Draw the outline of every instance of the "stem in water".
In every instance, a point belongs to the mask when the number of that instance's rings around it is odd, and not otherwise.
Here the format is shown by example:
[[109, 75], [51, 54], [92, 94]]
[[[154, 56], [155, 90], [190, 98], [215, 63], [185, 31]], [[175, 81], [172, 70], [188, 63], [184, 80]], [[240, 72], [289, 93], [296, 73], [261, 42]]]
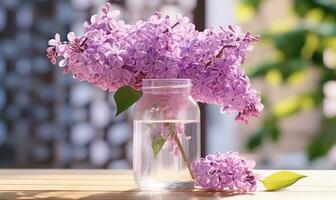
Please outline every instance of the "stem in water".
[[193, 180], [194, 178], [194, 177], [191, 170], [190, 166], [190, 162], [189, 162], [185, 152], [181, 143], [176, 133], [176, 131], [173, 135], [175, 141], [181, 154], [183, 159], [187, 166], [189, 172], [192, 178]]

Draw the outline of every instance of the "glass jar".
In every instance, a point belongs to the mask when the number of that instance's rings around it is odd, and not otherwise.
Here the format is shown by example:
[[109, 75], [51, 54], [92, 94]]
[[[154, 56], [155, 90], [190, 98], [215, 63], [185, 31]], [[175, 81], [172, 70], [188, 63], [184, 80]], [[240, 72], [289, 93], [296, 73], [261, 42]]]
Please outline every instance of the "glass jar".
[[182, 189], [193, 188], [194, 184], [192, 175], [190, 169], [190, 163], [200, 157], [200, 110], [197, 104], [190, 95], [192, 85], [190, 79], [144, 79], [142, 82], [142, 89], [143, 95], [135, 105], [133, 131], [133, 169], [135, 181], [139, 188], [144, 189]]

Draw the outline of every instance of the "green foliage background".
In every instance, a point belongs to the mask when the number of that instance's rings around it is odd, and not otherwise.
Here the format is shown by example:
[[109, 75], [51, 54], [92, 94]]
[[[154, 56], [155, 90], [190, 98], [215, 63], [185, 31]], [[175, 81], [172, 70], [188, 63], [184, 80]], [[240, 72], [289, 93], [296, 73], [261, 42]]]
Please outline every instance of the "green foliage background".
[[[263, 57], [260, 65], [253, 67], [249, 74], [251, 79], [259, 77], [264, 78], [270, 73], [274, 73], [282, 78], [282, 84], [287, 84], [290, 77], [303, 71], [309, 68], [313, 68], [319, 72], [320, 76], [319, 82], [316, 90], [300, 94], [275, 108], [269, 104], [266, 96], [262, 97], [265, 105], [264, 118], [262, 127], [253, 134], [248, 140], [247, 147], [251, 150], [257, 149], [265, 140], [269, 139], [276, 142], [282, 134], [279, 128], [279, 122], [283, 119], [296, 114], [300, 112], [308, 107], [313, 109], [321, 107], [324, 99], [323, 87], [326, 82], [336, 80], [336, 66], [326, 66], [322, 56], [326, 50], [332, 51], [336, 54], [336, 0], [294, 0], [290, 3], [295, 15], [298, 19], [298, 24], [289, 30], [276, 33], [265, 30], [261, 35], [262, 41], [269, 42], [279, 56], [272, 58]], [[320, 130], [307, 147], [308, 158], [312, 160], [321, 156], [325, 155], [336, 142], [336, 118], [327, 118], [322, 115]], [[241, 0], [240, 5], [251, 10], [256, 14], [266, 0]]]

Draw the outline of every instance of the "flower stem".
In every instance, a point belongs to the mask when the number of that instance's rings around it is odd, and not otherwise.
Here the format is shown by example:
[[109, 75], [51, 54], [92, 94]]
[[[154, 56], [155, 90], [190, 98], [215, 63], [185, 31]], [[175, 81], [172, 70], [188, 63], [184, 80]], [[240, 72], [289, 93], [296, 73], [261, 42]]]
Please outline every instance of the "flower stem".
[[[224, 49], [230, 47], [234, 47], [231, 45], [223, 45], [223, 46], [220, 50], [215, 57], [216, 58], [220, 58], [223, 54]], [[212, 61], [210, 60], [206, 63], [205, 68], [207, 68], [211, 63], [212, 65]]]
[[[172, 29], [176, 27], [178, 24], [179, 26], [179, 22], [177, 22], [170, 28]], [[168, 28], [162, 33], [168, 33], [169, 29]]]
[[194, 178], [194, 177], [191, 170], [190, 166], [190, 162], [189, 162], [185, 152], [181, 143], [176, 133], [176, 131], [173, 135], [175, 141], [181, 154], [183, 159], [187, 166], [189, 172], [192, 178], [193, 180]]

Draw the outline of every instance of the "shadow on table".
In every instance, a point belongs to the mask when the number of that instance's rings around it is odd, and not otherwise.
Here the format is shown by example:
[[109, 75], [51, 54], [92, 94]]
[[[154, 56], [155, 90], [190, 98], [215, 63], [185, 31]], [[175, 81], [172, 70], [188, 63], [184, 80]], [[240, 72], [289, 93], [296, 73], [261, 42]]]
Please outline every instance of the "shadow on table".
[[0, 194], [0, 200], [27, 200], [36, 200], [40, 199], [49, 200], [61, 200], [80, 199], [88, 196], [90, 195], [83, 196], [80, 191], [67, 191], [63, 192], [59, 191], [1, 191]]
[[141, 200], [179, 200], [190, 199], [194, 200], [203, 199], [218, 199], [232, 196], [241, 195], [254, 195], [250, 193], [244, 194], [228, 192], [217, 192], [195, 191], [141, 191], [136, 189], [122, 192], [96, 191], [12, 191], [0, 192], [0, 200], [6, 199], [33, 199], [68, 200], [74, 199], [87, 200], [134, 200], [132, 199]]
[[108, 199], [115, 200], [113, 199], [131, 200], [135, 199], [140, 200], [179, 200], [190, 199], [194, 200], [203, 199], [216, 199], [240, 195], [254, 195], [250, 193], [240, 194], [242, 193], [222, 192], [217, 192], [195, 191], [148, 191], [130, 190], [132, 191], [118, 192], [107, 192], [103, 194], [99, 194], [90, 196], [85, 198], [80, 199], [83, 200]]

